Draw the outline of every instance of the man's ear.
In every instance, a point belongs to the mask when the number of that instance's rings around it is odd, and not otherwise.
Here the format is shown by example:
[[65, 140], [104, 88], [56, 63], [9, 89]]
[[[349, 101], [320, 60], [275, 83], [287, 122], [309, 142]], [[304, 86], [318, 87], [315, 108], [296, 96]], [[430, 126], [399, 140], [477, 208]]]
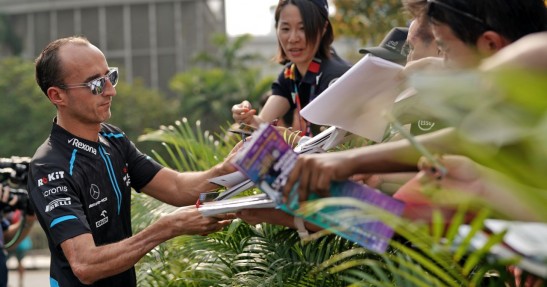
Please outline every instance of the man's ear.
[[63, 90], [58, 87], [49, 87], [47, 91], [47, 96], [52, 103], [53, 104], [56, 106], [60, 105], [60, 104], [64, 103], [65, 99], [66, 98], [64, 98], [66, 94]]
[[496, 32], [492, 31], [486, 31], [479, 37], [477, 41], [477, 45], [478, 51], [482, 54], [491, 55], [502, 49], [504, 47], [511, 43], [504, 37]]

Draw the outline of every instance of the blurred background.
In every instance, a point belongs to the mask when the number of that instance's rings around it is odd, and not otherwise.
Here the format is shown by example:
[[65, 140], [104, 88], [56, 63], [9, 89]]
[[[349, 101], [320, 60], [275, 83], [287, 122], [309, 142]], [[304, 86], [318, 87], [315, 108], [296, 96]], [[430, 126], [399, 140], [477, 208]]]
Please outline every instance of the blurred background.
[[[33, 61], [47, 43], [57, 38], [82, 34], [103, 51], [110, 65], [119, 67], [121, 77], [112, 109], [111, 123], [121, 127], [143, 152], [148, 153], [161, 143], [146, 141], [137, 141], [138, 137], [185, 117], [191, 122], [200, 121], [202, 129], [218, 135], [231, 121], [230, 107], [246, 98], [256, 103], [270, 88], [271, 82], [282, 68], [272, 60], [277, 48], [273, 16], [277, 0], [47, 0], [0, 0], [0, 128], [2, 132], [0, 139], [0, 157], [31, 156], [49, 133], [55, 109], [43, 95], [34, 81]], [[343, 58], [353, 63], [360, 59], [359, 48], [376, 45], [393, 26], [406, 26], [410, 18], [402, 12], [400, 0], [331, 0], [330, 5], [330, 16], [336, 35], [334, 47]], [[33, 245], [22, 262], [27, 270], [25, 285], [18, 283], [17, 260], [12, 256], [8, 261], [10, 272], [10, 286], [47, 286], [49, 260], [46, 240], [39, 225], [35, 225], [30, 235]]]

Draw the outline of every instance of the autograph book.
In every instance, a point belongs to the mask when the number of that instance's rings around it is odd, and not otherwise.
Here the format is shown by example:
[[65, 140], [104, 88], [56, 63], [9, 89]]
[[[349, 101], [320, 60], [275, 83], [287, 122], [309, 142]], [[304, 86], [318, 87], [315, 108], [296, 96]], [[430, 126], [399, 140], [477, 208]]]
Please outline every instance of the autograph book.
[[[249, 145], [243, 148], [234, 159], [233, 164], [253, 182], [267, 197], [275, 207], [295, 216], [301, 216], [296, 213], [297, 203], [282, 204], [282, 190], [299, 154], [292, 149], [274, 127], [264, 124], [254, 133]], [[310, 215], [303, 216], [303, 219], [328, 230], [371, 250], [381, 253], [385, 251], [393, 234], [393, 230], [375, 217], [374, 213], [366, 214], [362, 211], [347, 205], [329, 205]], [[331, 183], [331, 197], [343, 197], [358, 200], [396, 215], [400, 215], [404, 208], [404, 203], [367, 186], [350, 181], [344, 181]], [[310, 197], [308, 202], [318, 199]]]

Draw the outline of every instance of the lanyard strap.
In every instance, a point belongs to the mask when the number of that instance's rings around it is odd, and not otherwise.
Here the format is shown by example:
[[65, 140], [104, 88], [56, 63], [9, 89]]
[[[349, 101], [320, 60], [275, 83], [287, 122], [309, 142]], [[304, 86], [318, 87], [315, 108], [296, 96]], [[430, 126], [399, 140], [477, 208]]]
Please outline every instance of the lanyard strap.
[[[291, 94], [293, 102], [296, 106], [298, 117], [296, 120], [298, 120], [298, 124], [301, 132], [301, 136], [307, 135], [308, 136], [313, 136], [311, 129], [311, 123], [301, 117], [300, 112], [302, 109], [301, 98], [298, 89], [298, 85], [296, 82], [296, 65], [293, 63], [290, 67], [289, 75], [288, 75], [291, 80], [293, 80], [293, 84], [294, 88]], [[320, 72], [321, 60], [315, 57], [310, 64], [306, 73], [301, 79], [300, 83], [304, 82], [310, 84], [310, 88], [309, 99], [308, 103], [312, 101], [315, 97], [316, 87], [319, 83], [321, 76]], [[301, 126], [303, 120], [305, 124], [305, 128]]]

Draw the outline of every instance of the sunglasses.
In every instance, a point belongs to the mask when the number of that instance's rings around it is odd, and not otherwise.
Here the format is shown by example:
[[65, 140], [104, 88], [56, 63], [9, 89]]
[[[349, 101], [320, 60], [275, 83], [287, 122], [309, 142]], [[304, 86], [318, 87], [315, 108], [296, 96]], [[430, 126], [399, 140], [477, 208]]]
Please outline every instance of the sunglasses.
[[119, 78], [118, 69], [117, 67], [109, 67], [109, 71], [106, 75], [92, 80], [86, 83], [77, 84], [59, 85], [59, 87], [66, 90], [67, 89], [85, 87], [89, 88], [93, 95], [99, 95], [103, 93], [105, 89], [107, 79], [109, 80], [113, 87], [115, 87], [117, 83]]
[[445, 3], [437, 0], [427, 0], [428, 5], [430, 6], [433, 4], [437, 5], [446, 9], [461, 16], [467, 17], [467, 18], [475, 21], [485, 26], [485, 27], [489, 27], [483, 20], [469, 13], [456, 8]]

